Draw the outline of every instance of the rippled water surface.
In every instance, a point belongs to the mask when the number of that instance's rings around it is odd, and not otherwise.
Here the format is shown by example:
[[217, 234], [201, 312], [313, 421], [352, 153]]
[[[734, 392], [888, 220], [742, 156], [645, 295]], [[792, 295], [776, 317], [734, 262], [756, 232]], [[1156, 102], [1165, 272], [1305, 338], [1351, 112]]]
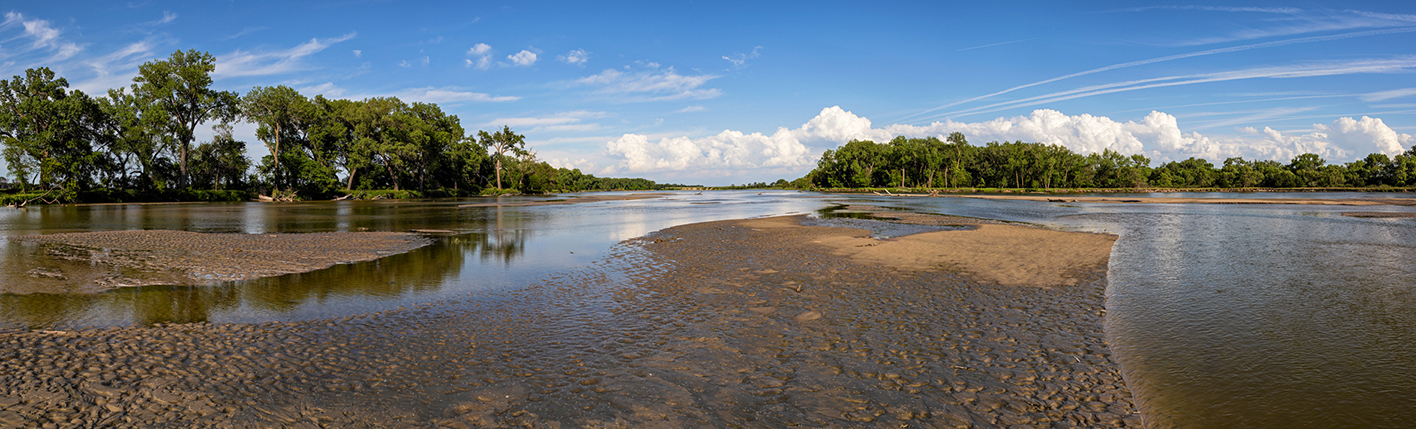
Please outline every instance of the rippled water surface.
[[[0, 293], [0, 328], [53, 328], [141, 324], [161, 322], [303, 320], [385, 310], [488, 289], [513, 288], [555, 272], [596, 263], [614, 243], [675, 225], [702, 221], [797, 213], [826, 214], [845, 201], [918, 211], [1037, 223], [1054, 228], [1119, 234], [1109, 272], [1107, 335], [1150, 427], [1411, 427], [1416, 418], [1416, 219], [1353, 218], [1342, 212], [1416, 211], [1413, 207], [1363, 206], [1116, 204], [1051, 203], [969, 199], [818, 195], [789, 192], [716, 192], [705, 195], [677, 193], [665, 198], [558, 206], [457, 208], [457, 204], [486, 200], [80, 206], [0, 210], [0, 236], [107, 230], [156, 229], [243, 233], [442, 229], [460, 233], [406, 254], [302, 274], [198, 287], [158, 286], [122, 289], [95, 295]], [[36, 245], [0, 241], [0, 286], [35, 280], [28, 271], [54, 262]], [[1154, 196], [1205, 198], [1411, 198], [1411, 194], [1257, 194], [1159, 194]], [[875, 231], [886, 236], [914, 232], [901, 230]]]

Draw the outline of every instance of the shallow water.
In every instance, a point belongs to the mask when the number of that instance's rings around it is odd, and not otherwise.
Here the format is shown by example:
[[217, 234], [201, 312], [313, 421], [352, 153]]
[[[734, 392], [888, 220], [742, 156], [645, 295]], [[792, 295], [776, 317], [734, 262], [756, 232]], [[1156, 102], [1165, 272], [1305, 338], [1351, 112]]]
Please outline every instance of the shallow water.
[[[614, 243], [678, 224], [769, 215], [812, 213], [844, 203], [863, 203], [935, 213], [1037, 223], [1060, 229], [1118, 233], [1109, 270], [1107, 335], [1149, 427], [1411, 427], [1416, 411], [1416, 219], [1370, 219], [1341, 216], [1348, 211], [1416, 211], [1413, 207], [1381, 207], [1050, 203], [950, 198], [913, 198], [715, 191], [709, 197], [677, 192], [668, 198], [559, 206], [456, 208], [456, 204], [486, 200], [418, 202], [399, 201], [286, 204], [204, 204], [47, 207], [0, 211], [0, 236], [136, 228], [248, 233], [374, 230], [449, 229], [462, 233], [406, 254], [303, 274], [201, 287], [158, 286], [124, 289], [96, 295], [0, 294], [0, 328], [56, 328], [200, 321], [231, 322], [310, 320], [411, 306], [480, 290], [520, 288], [534, 279], [599, 261]], [[26, 272], [50, 262], [38, 247], [0, 241], [0, 290], [12, 282], [35, 281]], [[1215, 198], [1410, 198], [1410, 194], [1366, 193], [1257, 193], [1253, 194], [1160, 194], [1156, 196]], [[902, 230], [875, 231], [885, 236], [916, 232]]]
[[[452, 230], [460, 233], [411, 252], [365, 263], [342, 265], [315, 272], [205, 286], [152, 286], [117, 289], [103, 294], [12, 294], [15, 284], [58, 281], [36, 277], [29, 272], [40, 267], [82, 268], [75, 262], [53, 258], [38, 245], [0, 240], [0, 328], [50, 329], [161, 323], [291, 321], [343, 316], [414, 305], [479, 290], [519, 287], [548, 274], [595, 263], [614, 243], [679, 224], [780, 214], [807, 213], [820, 207], [820, 198], [801, 198], [799, 193], [724, 192], [707, 197], [684, 192], [655, 199], [523, 207], [456, 207], [460, 204], [491, 202], [488, 198], [429, 201], [316, 202], [289, 204], [246, 203], [60, 206], [0, 210], [0, 237], [52, 233], [142, 229], [165, 229], [203, 232], [286, 233], [345, 231], [408, 231], [416, 229]], [[503, 202], [545, 200], [533, 197], [506, 197]], [[711, 200], [718, 204], [704, 205], [691, 203]]]
[[[1342, 216], [1355, 207], [1149, 204], [1141, 205], [1005, 202], [971, 200], [923, 199], [892, 204], [917, 210], [1039, 223], [1059, 228], [1120, 234], [1109, 265], [1107, 334], [1148, 427], [1410, 427], [1416, 419], [1416, 219], [1367, 219]], [[1400, 194], [1342, 193], [1347, 198], [1384, 198]], [[1375, 211], [1414, 212], [1416, 207], [1369, 207]], [[1307, 198], [1310, 194], [1298, 193], [1284, 196]]]

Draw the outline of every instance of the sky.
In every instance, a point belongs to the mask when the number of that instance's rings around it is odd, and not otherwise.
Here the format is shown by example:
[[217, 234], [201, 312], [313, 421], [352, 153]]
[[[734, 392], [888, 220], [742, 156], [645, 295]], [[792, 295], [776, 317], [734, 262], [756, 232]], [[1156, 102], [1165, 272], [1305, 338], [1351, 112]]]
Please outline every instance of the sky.
[[[46, 66], [92, 96], [130, 84], [139, 65], [186, 49], [216, 55], [215, 88], [245, 93], [255, 86], [287, 85], [308, 96], [357, 99], [382, 96], [439, 104], [471, 132], [511, 126], [545, 162], [608, 177], [643, 177], [663, 183], [723, 185], [800, 178], [813, 168], [823, 152], [855, 139], [940, 136], [962, 131], [972, 144], [1014, 140], [1060, 144], [1082, 154], [1111, 150], [1148, 155], [1155, 163], [1198, 157], [1220, 164], [1229, 157], [1286, 161], [1301, 153], [1318, 153], [1330, 162], [1347, 162], [1374, 153], [1399, 154], [1416, 143], [1416, 1], [1201, 3], [1081, 2], [619, 2], [387, 2], [383, 1], [179, 2], [133, 0], [126, 2], [13, 2], [0, 24], [0, 77], [20, 75], [28, 68]], [[249, 123], [235, 126], [253, 160], [268, 154]]]

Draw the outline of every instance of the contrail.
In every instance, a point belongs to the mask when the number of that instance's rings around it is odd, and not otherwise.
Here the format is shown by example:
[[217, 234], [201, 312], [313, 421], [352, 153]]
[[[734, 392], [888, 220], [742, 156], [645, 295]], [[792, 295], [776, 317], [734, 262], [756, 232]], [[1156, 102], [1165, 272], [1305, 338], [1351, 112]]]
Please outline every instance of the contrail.
[[1336, 40], [1357, 37], [1412, 32], [1416, 32], [1416, 27], [1404, 27], [1391, 29], [1366, 31], [1324, 36], [1316, 36], [1253, 44], [1194, 52], [1112, 65], [1080, 72], [1032, 83], [1014, 87], [993, 93], [936, 107], [901, 118], [900, 121], [958, 105], [988, 98], [1022, 89], [1067, 79], [1111, 70], [1193, 57], [1296, 44]]

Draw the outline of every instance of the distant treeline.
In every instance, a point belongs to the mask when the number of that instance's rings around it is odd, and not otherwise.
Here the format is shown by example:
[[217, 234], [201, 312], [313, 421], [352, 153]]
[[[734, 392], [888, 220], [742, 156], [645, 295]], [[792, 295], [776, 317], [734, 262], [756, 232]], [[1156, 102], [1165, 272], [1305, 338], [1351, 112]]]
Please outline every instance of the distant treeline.
[[[106, 96], [94, 97], [68, 88], [68, 82], [47, 68], [30, 69], [10, 80], [0, 80], [0, 135], [13, 186], [21, 192], [46, 192], [62, 201], [75, 201], [82, 195], [182, 196], [172, 190], [253, 190], [318, 199], [361, 190], [388, 189], [442, 190], [439, 194], [659, 189], [660, 185], [645, 179], [600, 178], [574, 169], [555, 168], [539, 160], [520, 135], [505, 127], [500, 130], [467, 132], [457, 116], [444, 113], [438, 105], [382, 97], [354, 100], [307, 97], [286, 86], [256, 87], [244, 95], [210, 88], [216, 59], [208, 53], [189, 50], [143, 64], [130, 87], [108, 90]], [[246, 156], [246, 142], [235, 140], [230, 124], [238, 120], [258, 124], [257, 137], [271, 153], [255, 164]], [[195, 142], [198, 126], [216, 123], [211, 141]]]
[[1016, 142], [990, 142], [983, 146], [970, 146], [963, 134], [955, 132], [944, 139], [898, 137], [884, 144], [868, 141], [852, 141], [836, 149], [826, 151], [814, 170], [795, 184], [827, 188], [909, 187], [936, 188], [982, 187], [1003, 188], [1251, 188], [1416, 186], [1416, 147], [1394, 157], [1383, 154], [1371, 154], [1360, 160], [1344, 164], [1329, 164], [1319, 156], [1311, 153], [1299, 155], [1287, 163], [1228, 158], [1221, 167], [1199, 158], [1165, 163], [1152, 168], [1150, 159], [1140, 154], [1127, 156], [1111, 150], [1087, 155], [1078, 154], [1060, 145]]

